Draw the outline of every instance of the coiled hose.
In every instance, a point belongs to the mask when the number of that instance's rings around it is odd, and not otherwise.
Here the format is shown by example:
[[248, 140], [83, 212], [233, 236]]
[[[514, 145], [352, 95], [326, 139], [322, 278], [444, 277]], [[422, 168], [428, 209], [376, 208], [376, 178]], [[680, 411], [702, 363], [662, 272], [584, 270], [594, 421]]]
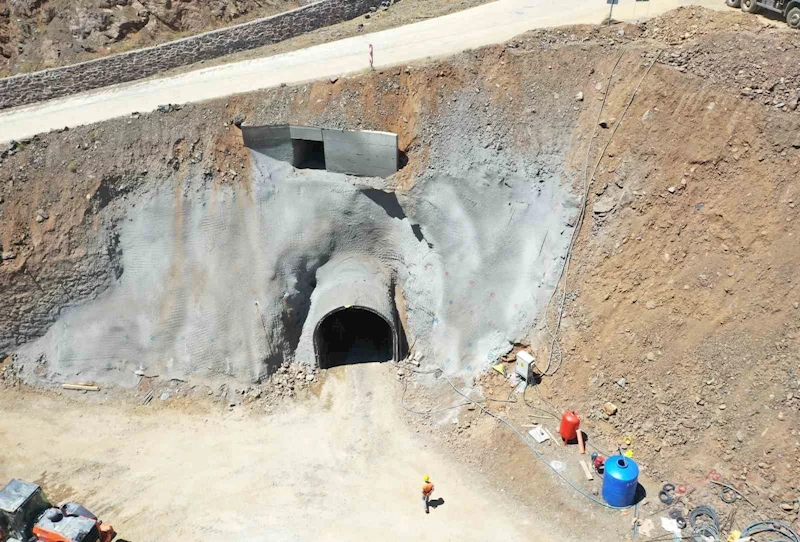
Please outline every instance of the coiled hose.
[[[692, 529], [692, 538], [693, 542], [705, 542], [710, 539], [715, 542], [719, 542], [720, 538], [720, 524], [718, 514], [714, 507], [707, 505], [699, 505], [690, 512], [688, 519]], [[698, 522], [698, 519], [702, 517], [708, 519]]]
[[800, 537], [788, 524], [778, 521], [770, 520], [753, 523], [747, 526], [741, 533], [741, 537], [751, 537], [758, 534], [769, 533], [772, 535], [778, 535], [778, 538], [771, 538], [764, 541], [767, 542], [800, 542]]

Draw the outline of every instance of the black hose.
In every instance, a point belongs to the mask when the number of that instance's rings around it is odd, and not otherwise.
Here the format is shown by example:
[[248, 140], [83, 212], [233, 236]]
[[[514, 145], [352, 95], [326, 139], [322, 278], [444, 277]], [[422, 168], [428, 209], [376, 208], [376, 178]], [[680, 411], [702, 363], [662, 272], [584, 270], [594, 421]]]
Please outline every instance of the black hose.
[[[690, 512], [688, 519], [691, 526], [695, 542], [703, 542], [704, 537], [710, 538], [716, 542], [720, 540], [720, 523], [718, 513], [716, 509], [709, 505], [699, 505]], [[709, 518], [710, 522], [706, 521], [698, 522], [701, 517]]]
[[791, 526], [783, 522], [770, 520], [753, 523], [747, 526], [741, 533], [742, 538], [758, 534], [765, 533], [777, 534], [781, 538], [773, 538], [768, 542], [800, 542], [800, 536], [793, 530]]

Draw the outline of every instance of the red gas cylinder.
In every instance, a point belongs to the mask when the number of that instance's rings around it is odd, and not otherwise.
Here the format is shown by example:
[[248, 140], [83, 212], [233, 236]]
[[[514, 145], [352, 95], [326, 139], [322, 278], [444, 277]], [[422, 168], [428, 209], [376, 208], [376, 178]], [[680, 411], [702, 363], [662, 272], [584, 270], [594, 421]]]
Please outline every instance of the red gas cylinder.
[[567, 442], [577, 438], [577, 434], [580, 424], [580, 419], [577, 413], [573, 411], [565, 411], [562, 417], [559, 432], [563, 440]]

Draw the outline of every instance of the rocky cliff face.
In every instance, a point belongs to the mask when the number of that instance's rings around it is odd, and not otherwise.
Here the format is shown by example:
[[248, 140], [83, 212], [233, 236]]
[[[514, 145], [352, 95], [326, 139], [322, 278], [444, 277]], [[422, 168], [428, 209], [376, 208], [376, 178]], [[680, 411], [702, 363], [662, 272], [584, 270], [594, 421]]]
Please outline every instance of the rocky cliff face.
[[306, 0], [102, 0], [0, 0], [0, 77], [83, 61], [131, 49], [153, 45], [192, 34], [279, 13], [310, 3]]

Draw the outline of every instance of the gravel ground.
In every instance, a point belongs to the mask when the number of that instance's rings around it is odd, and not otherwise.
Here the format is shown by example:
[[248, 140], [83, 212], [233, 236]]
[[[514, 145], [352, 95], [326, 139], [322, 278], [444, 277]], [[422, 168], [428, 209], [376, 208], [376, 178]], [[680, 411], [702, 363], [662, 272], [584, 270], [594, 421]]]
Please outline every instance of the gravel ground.
[[[559, 541], [575, 536], [587, 541], [599, 540], [592, 531], [599, 523], [618, 540], [628, 528], [628, 519], [616, 513], [589, 520], [576, 529], [563, 521], [565, 509], [541, 498], [512, 499], [497, 487], [492, 475], [467, 466], [420, 431], [417, 424], [405, 424], [400, 413], [400, 390], [391, 365], [362, 365], [333, 369], [294, 401], [266, 414], [262, 401], [234, 408], [200, 399], [156, 399], [147, 406], [135, 406], [113, 392], [99, 397], [78, 397], [5, 390], [0, 396], [0, 434], [5, 444], [0, 479], [16, 477], [41, 483], [51, 499], [80, 501], [100, 517], [114, 526], [122, 539], [217, 541], [223, 539], [241, 539], [286, 542], [304, 540], [334, 541], [360, 539], [418, 540], [420, 532], [439, 540]], [[420, 491], [424, 474], [432, 476], [435, 487], [430, 515], [423, 513]], [[567, 502], [566, 489], [547, 490], [549, 501], [554, 493]], [[47, 435], [49, 446], [41, 446], [41, 435]], [[528, 480], [536, 484], [539, 476], [533, 472]], [[536, 519], [529, 513], [535, 499]]]

